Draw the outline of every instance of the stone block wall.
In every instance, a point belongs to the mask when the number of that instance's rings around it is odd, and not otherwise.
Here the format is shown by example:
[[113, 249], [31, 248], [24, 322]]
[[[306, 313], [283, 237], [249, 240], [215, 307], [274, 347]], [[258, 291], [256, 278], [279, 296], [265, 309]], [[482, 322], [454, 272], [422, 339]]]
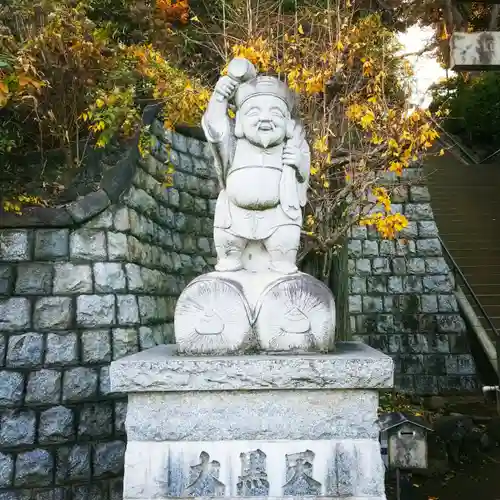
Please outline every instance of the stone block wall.
[[[121, 498], [123, 472], [125, 400], [109, 393], [108, 367], [111, 361], [157, 344], [173, 341], [173, 317], [176, 298], [187, 282], [200, 273], [208, 271], [213, 263], [212, 215], [217, 189], [205, 144], [198, 140], [174, 134], [166, 135], [157, 121], [151, 127], [157, 137], [152, 157], [140, 159], [136, 144], [121, 152], [113, 165], [107, 165], [99, 190], [63, 207], [34, 209], [21, 216], [3, 214], [0, 224], [0, 500], [44, 499], [112, 500]], [[169, 160], [175, 165], [174, 187], [167, 189], [162, 185]]]
[[364, 341], [392, 356], [396, 366], [396, 387], [406, 391], [427, 394], [477, 390], [478, 384], [475, 366], [467, 341], [466, 325], [460, 313], [454, 293], [454, 283], [449, 267], [444, 258], [437, 227], [433, 215], [430, 196], [420, 167], [414, 167], [407, 170], [399, 185], [394, 177], [388, 176], [385, 182], [394, 188], [393, 209], [407, 216], [409, 224], [395, 241], [382, 240], [373, 228], [357, 227], [352, 229], [348, 244], [349, 262], [349, 309], [351, 333], [355, 339]]
[[[153, 154], [144, 160], [138, 155], [136, 143], [107, 155], [100, 190], [59, 208], [34, 208], [21, 216], [2, 214], [0, 221], [0, 500], [51, 499], [112, 500], [121, 498], [121, 479], [123, 471], [125, 400], [109, 393], [108, 366], [112, 360], [163, 343], [174, 342], [173, 317], [176, 299], [189, 280], [212, 269], [215, 260], [212, 226], [218, 188], [207, 144], [194, 136], [200, 132], [167, 133], [154, 117], [149, 121], [154, 138]], [[448, 269], [441, 251], [427, 189], [417, 181], [409, 189], [400, 185], [394, 207], [407, 215], [411, 223], [398, 241], [381, 241], [371, 229], [354, 228], [349, 243], [349, 308], [352, 335], [395, 357], [398, 388], [423, 393], [456, 389], [468, 390], [476, 387], [475, 368], [466, 343], [465, 324], [459, 313]], [[162, 185], [169, 162], [175, 167], [173, 187], [167, 189]], [[417, 167], [406, 174], [417, 179], [421, 173]]]

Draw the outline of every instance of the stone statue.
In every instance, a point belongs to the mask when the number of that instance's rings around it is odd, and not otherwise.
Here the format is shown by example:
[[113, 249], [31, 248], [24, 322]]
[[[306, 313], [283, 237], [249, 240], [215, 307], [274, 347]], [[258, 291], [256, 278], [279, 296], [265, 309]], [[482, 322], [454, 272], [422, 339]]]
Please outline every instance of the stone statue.
[[[175, 314], [175, 334], [179, 352], [186, 354], [223, 354], [250, 351], [324, 351], [332, 347], [335, 325], [335, 303], [331, 292], [323, 283], [308, 275], [298, 271], [296, 262], [303, 218], [302, 209], [306, 204], [310, 165], [310, 151], [303, 128], [295, 113], [294, 97], [286, 84], [275, 77], [258, 75], [254, 66], [247, 59], [236, 58], [228, 65], [228, 75], [219, 78], [202, 121], [202, 126], [212, 151], [221, 189], [216, 206], [214, 226], [214, 237], [218, 259], [215, 272], [198, 277], [185, 288], [178, 301]], [[228, 116], [232, 100], [236, 110], [235, 120]]]
[[[306, 202], [310, 165], [310, 153], [302, 126], [294, 115], [294, 98], [287, 86], [277, 78], [266, 76], [256, 76], [255, 68], [246, 60], [236, 58], [229, 64], [227, 76], [220, 77], [202, 121], [203, 130], [212, 147], [221, 188], [216, 207], [214, 227], [214, 236], [218, 259], [216, 271], [236, 271], [246, 267], [243, 261], [243, 254], [249, 243], [260, 241], [269, 255], [269, 269], [286, 274], [297, 272], [296, 257], [299, 245], [302, 220], [302, 208]], [[234, 97], [236, 116], [234, 122], [228, 115], [229, 100]]]
[[[310, 153], [303, 129], [294, 113], [293, 97], [285, 84], [273, 77], [259, 75], [246, 59], [235, 59], [229, 64], [228, 75], [219, 79], [203, 119], [203, 129], [211, 147], [221, 188], [216, 207], [214, 231], [218, 259], [216, 270], [194, 278], [183, 290], [174, 309], [175, 346], [158, 346], [111, 363], [110, 376], [113, 391], [130, 393], [126, 422], [128, 442], [125, 457], [124, 500], [199, 498], [282, 500], [296, 498], [386, 500], [377, 418], [378, 390], [392, 388], [393, 360], [360, 343], [346, 342], [332, 355], [335, 338], [335, 302], [331, 291], [324, 283], [298, 270], [296, 260], [309, 175]], [[234, 103], [236, 113], [234, 121], [227, 112]]]

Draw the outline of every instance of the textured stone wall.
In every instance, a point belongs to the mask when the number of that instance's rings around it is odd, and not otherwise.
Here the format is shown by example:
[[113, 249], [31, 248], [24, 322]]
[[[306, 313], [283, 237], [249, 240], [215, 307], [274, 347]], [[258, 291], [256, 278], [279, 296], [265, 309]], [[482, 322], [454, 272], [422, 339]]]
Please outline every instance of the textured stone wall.
[[[99, 190], [61, 208], [36, 208], [21, 216], [3, 214], [0, 221], [0, 500], [23, 500], [33, 498], [32, 491], [40, 492], [39, 499], [112, 500], [121, 498], [121, 478], [123, 471], [125, 400], [109, 393], [108, 368], [110, 361], [154, 345], [173, 341], [173, 317], [176, 298], [192, 278], [213, 268], [215, 251], [212, 236], [212, 222], [218, 188], [207, 145], [199, 139], [165, 132], [159, 122], [151, 121], [156, 138], [152, 156], [145, 160], [138, 157], [136, 145], [109, 156]], [[398, 387], [423, 393], [476, 387], [474, 366], [466, 344], [465, 325], [458, 312], [447, 265], [443, 258], [426, 186], [417, 183], [409, 189], [400, 187], [396, 206], [412, 221], [399, 241], [381, 241], [370, 229], [354, 228], [349, 244], [350, 315], [352, 335], [392, 355], [396, 362]], [[166, 189], [162, 184], [169, 161], [175, 166], [174, 187]], [[418, 178], [419, 169], [411, 169], [408, 174]]]
[[[173, 341], [173, 317], [176, 298], [187, 282], [213, 265], [212, 219], [217, 184], [206, 161], [209, 157], [205, 143], [176, 134], [167, 137], [155, 121], [151, 129], [159, 136], [152, 156], [146, 160], [139, 159], [134, 146], [105, 171], [100, 190], [64, 207], [35, 209], [22, 216], [3, 216], [0, 225], [0, 493], [1, 500], [31, 499], [34, 491], [40, 492], [39, 499], [111, 500], [121, 498], [123, 469], [125, 401], [110, 394], [108, 372], [110, 361], [157, 344]], [[166, 189], [162, 185], [169, 160], [176, 168], [173, 188]]]
[[376, 231], [365, 227], [354, 227], [348, 244], [349, 260], [349, 308], [351, 332], [355, 339], [364, 341], [392, 356], [396, 365], [396, 385], [399, 389], [424, 394], [453, 391], [468, 391], [478, 389], [475, 366], [467, 341], [466, 326], [454, 295], [454, 281], [444, 257], [432, 209], [430, 196], [420, 167], [414, 167], [406, 171], [401, 183], [397, 184], [396, 179], [388, 175], [386, 182], [395, 188], [393, 209], [407, 216], [409, 223], [397, 241], [381, 240]]

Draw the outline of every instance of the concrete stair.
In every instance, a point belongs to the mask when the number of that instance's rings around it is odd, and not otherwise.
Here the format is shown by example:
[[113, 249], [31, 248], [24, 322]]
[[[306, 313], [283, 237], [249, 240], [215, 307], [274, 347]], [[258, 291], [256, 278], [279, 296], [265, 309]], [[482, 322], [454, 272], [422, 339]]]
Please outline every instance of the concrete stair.
[[[429, 158], [426, 163], [425, 170], [432, 201], [432, 207], [442, 240], [469, 283], [495, 328], [500, 332], [500, 162], [483, 164], [468, 164], [448, 151], [444, 156]], [[496, 335], [467, 288], [456, 279], [494, 347], [496, 342]]]

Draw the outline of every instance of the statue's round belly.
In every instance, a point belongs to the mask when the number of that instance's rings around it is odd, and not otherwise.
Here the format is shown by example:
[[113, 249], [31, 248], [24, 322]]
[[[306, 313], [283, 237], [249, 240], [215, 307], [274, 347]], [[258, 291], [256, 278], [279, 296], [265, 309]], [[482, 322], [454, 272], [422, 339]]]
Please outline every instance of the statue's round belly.
[[279, 190], [281, 175], [281, 170], [259, 167], [248, 167], [231, 172], [227, 178], [226, 183], [226, 191], [230, 201], [240, 208], [256, 210], [262, 210], [276, 207], [279, 203]]

